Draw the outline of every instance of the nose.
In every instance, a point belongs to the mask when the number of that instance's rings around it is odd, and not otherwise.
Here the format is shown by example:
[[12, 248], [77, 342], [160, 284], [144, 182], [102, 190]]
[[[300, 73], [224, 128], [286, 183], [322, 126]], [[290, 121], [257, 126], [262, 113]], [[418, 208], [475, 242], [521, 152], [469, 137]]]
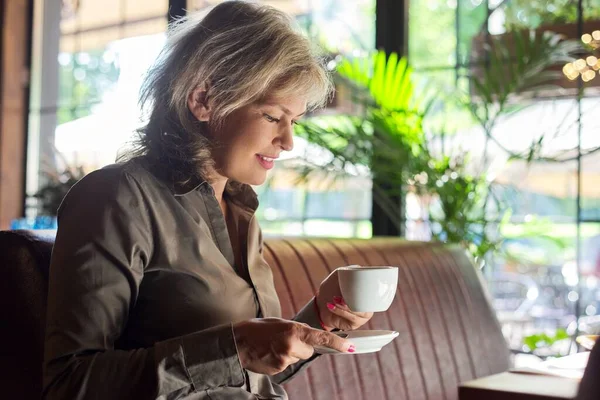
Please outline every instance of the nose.
[[290, 151], [294, 148], [293, 137], [294, 133], [293, 126], [292, 125], [282, 128], [277, 138], [275, 140], [279, 143], [275, 143], [280, 146], [282, 150], [286, 151]]

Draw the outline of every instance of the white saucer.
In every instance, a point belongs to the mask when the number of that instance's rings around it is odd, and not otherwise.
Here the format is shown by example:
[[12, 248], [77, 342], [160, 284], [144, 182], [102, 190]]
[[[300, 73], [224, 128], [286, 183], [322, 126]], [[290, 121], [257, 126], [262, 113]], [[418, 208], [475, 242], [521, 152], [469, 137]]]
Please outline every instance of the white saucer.
[[357, 350], [353, 353], [344, 353], [325, 346], [314, 346], [315, 352], [319, 354], [361, 354], [378, 352], [383, 347], [388, 344], [400, 334], [396, 331], [380, 330], [359, 330], [355, 331], [339, 331], [334, 333], [351, 341]]

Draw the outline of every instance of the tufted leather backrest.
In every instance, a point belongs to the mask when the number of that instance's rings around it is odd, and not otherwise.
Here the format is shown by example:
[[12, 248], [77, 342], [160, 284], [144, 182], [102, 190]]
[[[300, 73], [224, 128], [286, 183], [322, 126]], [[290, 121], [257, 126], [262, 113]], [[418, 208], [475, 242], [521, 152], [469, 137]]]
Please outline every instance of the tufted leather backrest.
[[342, 240], [313, 239], [275, 239], [266, 242], [265, 255], [274, 272], [275, 283], [279, 293], [284, 318], [290, 318], [314, 294], [322, 279], [337, 267], [351, 264], [368, 265], [393, 265], [399, 267], [399, 280], [397, 293], [393, 304], [386, 313], [377, 313], [365, 329], [384, 329], [400, 331], [400, 336], [379, 353], [354, 356], [321, 356], [305, 373], [285, 386], [292, 399], [412, 399], [458, 399], [457, 388], [460, 382], [504, 371], [509, 368], [509, 353], [499, 325], [480, 280], [480, 276], [461, 249], [428, 243], [407, 242], [400, 239]]
[[1, 397], [8, 399], [36, 399], [40, 397], [42, 383], [41, 379], [42, 369], [48, 270], [53, 242], [34, 235], [26, 231], [0, 231], [0, 319], [1, 323], [0, 336], [0, 383]]
[[[416, 243], [390, 238], [366, 240], [284, 239], [269, 239], [265, 241], [265, 256], [272, 267], [284, 317], [292, 317], [313, 295], [322, 279], [337, 267], [350, 264], [369, 265], [394, 265], [399, 267], [398, 291], [392, 307], [386, 312], [376, 314], [366, 329], [388, 329], [400, 332], [400, 336], [379, 353], [350, 356], [322, 356], [305, 372], [286, 385], [291, 399], [412, 399], [457, 399], [457, 383], [506, 370], [509, 365], [509, 354], [498, 324], [480, 280], [480, 276], [460, 249], [428, 243]], [[26, 232], [0, 232], [0, 266], [2, 273], [0, 292], [1, 349], [0, 380], [3, 398], [36, 399], [40, 397], [47, 275], [52, 243], [32, 236]]]

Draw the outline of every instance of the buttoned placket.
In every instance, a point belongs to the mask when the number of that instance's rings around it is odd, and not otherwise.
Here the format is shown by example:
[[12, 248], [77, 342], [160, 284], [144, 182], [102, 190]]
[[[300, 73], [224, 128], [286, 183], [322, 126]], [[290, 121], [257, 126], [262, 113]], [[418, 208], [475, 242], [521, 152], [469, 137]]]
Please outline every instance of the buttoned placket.
[[[252, 288], [257, 311], [257, 318], [261, 318], [264, 314], [257, 289], [254, 283], [250, 272], [248, 256], [248, 244], [250, 240], [250, 230], [247, 231], [245, 244], [244, 242], [245, 253], [242, 259], [243, 265], [236, 265], [233, 249], [228, 231], [226, 222], [218, 201], [216, 198], [214, 190], [210, 184], [204, 182], [191, 192], [196, 192], [200, 195], [207, 214], [209, 218], [209, 226], [214, 240], [223, 255], [238, 276], [245, 280], [243, 272], [241, 269], [245, 268], [248, 272], [248, 278], [247, 282]], [[249, 223], [255, 218], [254, 214], [250, 218]]]

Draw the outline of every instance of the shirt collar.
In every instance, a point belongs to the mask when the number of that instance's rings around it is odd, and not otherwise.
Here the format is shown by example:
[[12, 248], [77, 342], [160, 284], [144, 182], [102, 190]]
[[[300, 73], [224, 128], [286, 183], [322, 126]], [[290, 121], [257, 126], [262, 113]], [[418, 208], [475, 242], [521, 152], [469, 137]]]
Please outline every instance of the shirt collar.
[[[208, 181], [198, 176], [194, 177], [184, 184], [177, 182], [167, 168], [161, 167], [161, 165], [144, 160], [143, 164], [150, 172], [164, 183], [176, 197], [185, 197], [195, 192], [200, 191], [214, 195], [214, 190]], [[255, 212], [259, 204], [257, 195], [253, 188], [249, 185], [235, 182], [226, 184], [224, 195], [237, 205], [253, 213]]]

